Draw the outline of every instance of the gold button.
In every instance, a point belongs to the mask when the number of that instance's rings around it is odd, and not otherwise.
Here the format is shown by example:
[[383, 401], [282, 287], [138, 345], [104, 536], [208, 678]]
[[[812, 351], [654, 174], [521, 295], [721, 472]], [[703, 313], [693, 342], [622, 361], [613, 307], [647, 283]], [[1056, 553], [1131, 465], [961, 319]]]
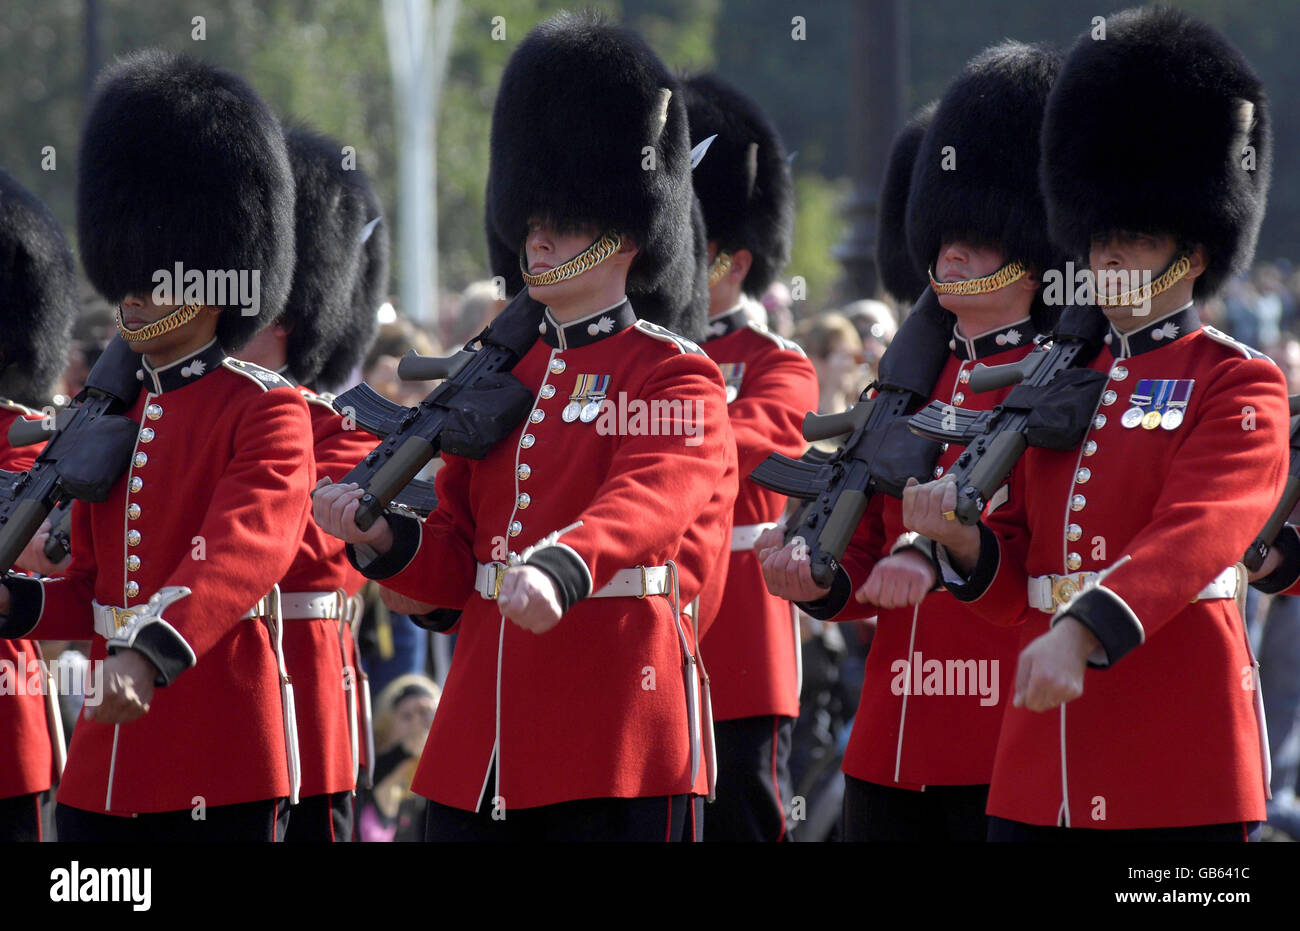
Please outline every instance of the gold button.
[[526, 433], [521, 437], [520, 443], [520, 447], [524, 449], [531, 448], [535, 442], [535, 438], [532, 434]]
[[156, 421], [156, 420], [160, 419], [163, 413], [161, 406], [155, 403], [151, 403], [146, 406], [145, 410], [145, 414], [148, 419]]
[[1075, 542], [1082, 538], [1082, 528], [1077, 524], [1072, 523], [1067, 526], [1067, 539], [1071, 542]]
[[1079, 483], [1085, 483], [1089, 481], [1091, 477], [1091, 472], [1089, 468], [1083, 467], [1076, 472], [1076, 481]]
[[134, 502], [128, 505], [127, 512], [128, 518], [133, 520], [139, 518], [141, 514], [141, 508], [139, 504]]
[[959, 375], [959, 383], [965, 384], [969, 382], [970, 378], [970, 371], [963, 369]]
[[143, 480], [138, 476], [133, 476], [129, 483], [129, 490], [132, 492], [139, 492], [143, 486]]
[[139, 585], [136, 581], [132, 580], [132, 581], [127, 582], [125, 590], [128, 598], [133, 598], [137, 596], [140, 590]]
[[555, 358], [550, 361], [549, 370], [552, 374], [560, 374], [564, 372], [566, 368], [566, 364], [564, 360], [560, 358]]
[[511, 537], [518, 536], [522, 530], [522, 522], [515, 520], [510, 522], [508, 532]]
[[530, 414], [529, 420], [534, 424], [542, 422], [546, 414], [540, 409], [534, 409]]
[[1076, 571], [1081, 567], [1082, 559], [1079, 554], [1071, 552], [1067, 554], [1066, 563], [1067, 566], [1070, 571]]
[[1124, 381], [1128, 376], [1128, 370], [1123, 365], [1117, 365], [1110, 371], [1110, 378], [1116, 381]]
[[135, 546], [141, 542], [141, 533], [137, 530], [132, 529], [127, 533], [126, 538], [128, 545]]
[[1096, 429], [1100, 429], [1104, 427], [1107, 421], [1106, 415], [1098, 413], [1093, 420], [1093, 427]]
[[957, 405], [961, 405], [964, 401], [965, 397], [964, 393], [959, 391], [954, 395], [953, 399], [953, 403]]
[[135, 555], [130, 555], [127, 560], [127, 567], [128, 571], [138, 571], [141, 565], [141, 561], [139, 557]]
[[133, 460], [133, 464], [137, 469], [145, 466], [148, 460], [148, 457], [146, 453], [142, 451], [137, 451]]
[[520, 509], [525, 509], [530, 505], [531, 501], [530, 495], [526, 493], [520, 493], [517, 497], [517, 507]]
[[934, 476], [937, 478], [941, 477], [944, 471], [942, 466], [940, 466], [935, 468], [934, 472]]
[[1108, 389], [1103, 393], [1102, 400], [1102, 405], [1107, 406], [1114, 404], [1117, 399], [1117, 393], [1113, 390]]
[[1093, 440], [1087, 440], [1083, 448], [1083, 456], [1091, 456], [1095, 454], [1097, 450], [1097, 443]]
[[521, 463], [517, 468], [516, 473], [517, 479], [521, 481], [526, 480], [531, 476], [531, 468], [529, 464], [525, 463]]
[[554, 396], [556, 389], [554, 385], [547, 384], [542, 387], [540, 394], [541, 399], [549, 399]]
[[1080, 494], [1076, 494], [1071, 497], [1070, 504], [1071, 511], [1081, 511], [1086, 505], [1086, 498]]

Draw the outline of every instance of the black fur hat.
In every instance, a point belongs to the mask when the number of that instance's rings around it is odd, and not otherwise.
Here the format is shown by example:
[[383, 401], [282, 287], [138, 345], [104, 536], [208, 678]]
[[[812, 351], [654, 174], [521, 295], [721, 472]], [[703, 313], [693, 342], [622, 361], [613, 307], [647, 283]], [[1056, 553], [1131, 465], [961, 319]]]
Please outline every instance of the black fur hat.
[[880, 189], [880, 203], [877, 226], [876, 260], [884, 290], [903, 306], [911, 307], [928, 286], [928, 279], [924, 268], [917, 270], [909, 251], [905, 231], [906, 214], [912, 174], [917, 152], [938, 105], [937, 99], [917, 111], [898, 133], [892, 144]]
[[225, 349], [234, 350], [282, 311], [290, 290], [294, 264], [294, 182], [279, 120], [244, 79], [224, 69], [157, 49], [133, 53], [108, 67], [99, 78], [81, 139], [77, 197], [79, 249], [87, 276], [104, 297], [115, 304], [131, 293], [150, 293], [159, 285], [153, 275], [181, 263], [185, 270], [259, 272], [259, 313], [243, 315], [236, 296], [224, 303], [216, 334]]
[[647, 295], [657, 295], [662, 307], [684, 308], [682, 318], [655, 321], [676, 330], [690, 330], [697, 286], [691, 212], [690, 147], [685, 106], [679, 84], [640, 36], [589, 13], [574, 14], [563, 12], [537, 26], [521, 42], [505, 67], [492, 118], [487, 204], [489, 243], [494, 258], [511, 251], [517, 264], [530, 217], [545, 218], [559, 226], [586, 223], [632, 236], [640, 249], [628, 276], [627, 291], [640, 315]]
[[1007, 41], [987, 49], [969, 61], [944, 92], [918, 150], [907, 201], [906, 233], [913, 264], [921, 271], [932, 266], [944, 239], [959, 238], [1001, 245], [1007, 261], [1023, 261], [1039, 271], [1058, 265], [1060, 258], [1048, 239], [1044, 199], [1036, 182], [1039, 157], [1039, 136], [1046, 99], [1062, 63], [1059, 55], [1046, 47]]
[[0, 396], [36, 409], [49, 403], [54, 382], [66, 366], [71, 326], [78, 312], [78, 302], [74, 259], [60, 226], [43, 203], [25, 189], [8, 173], [0, 168]]
[[381, 202], [365, 176], [358, 171], [353, 171], [354, 183], [360, 186], [365, 206], [365, 224], [360, 232], [363, 239], [350, 292], [348, 329], [321, 368], [317, 381], [320, 386], [332, 390], [345, 386], [344, 382], [355, 367], [362, 362], [374, 342], [378, 329], [377, 310], [387, 296], [390, 257], [389, 220], [384, 214]]
[[708, 236], [723, 250], [749, 249], [754, 261], [743, 283], [744, 292], [759, 298], [789, 260], [795, 215], [792, 177], [781, 137], [756, 103], [714, 74], [702, 74], [683, 81], [693, 146], [716, 135], [703, 158], [691, 174], [703, 210]]
[[361, 231], [368, 221], [368, 208], [357, 170], [345, 167], [342, 143], [301, 126], [285, 127], [285, 137], [295, 184], [295, 248], [297, 259], [289, 297], [277, 322], [291, 327], [287, 347], [288, 370], [301, 384], [315, 384], [328, 357], [352, 327], [352, 289], [360, 265]]
[[1195, 295], [1208, 296], [1250, 263], [1265, 208], [1271, 168], [1271, 127], [1265, 90], [1249, 63], [1219, 31], [1178, 11], [1159, 7], [1127, 10], [1106, 18], [1106, 38], [1101, 42], [1086, 34], [1077, 39], [1049, 100], [1043, 135], [1042, 183], [1047, 196], [1051, 231], [1061, 246], [1077, 256], [1087, 256], [1091, 236], [1121, 230], [1171, 234], [1206, 248], [1207, 270], [1196, 280]]

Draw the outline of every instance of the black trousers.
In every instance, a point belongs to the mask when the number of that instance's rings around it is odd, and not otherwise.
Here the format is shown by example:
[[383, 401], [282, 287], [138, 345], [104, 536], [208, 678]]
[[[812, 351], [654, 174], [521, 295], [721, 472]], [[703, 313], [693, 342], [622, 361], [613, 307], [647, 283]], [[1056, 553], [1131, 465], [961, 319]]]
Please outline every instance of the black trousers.
[[1259, 842], [1262, 822], [1240, 822], [1182, 827], [1108, 830], [1091, 828], [1072, 828], [1032, 825], [990, 815], [988, 841], [995, 842], [1094, 843], [1099, 842], [1142, 843], [1233, 842]]
[[42, 797], [44, 793], [35, 793], [0, 799], [0, 843], [15, 842], [38, 842], [42, 840]]
[[988, 830], [986, 811], [988, 785], [958, 786], [928, 786], [922, 791], [879, 785], [845, 775], [843, 837], [848, 842], [985, 842]]
[[495, 819], [488, 796], [477, 813], [429, 801], [426, 811], [425, 840], [431, 842], [571, 842], [579, 841], [670, 842], [698, 840], [703, 818], [703, 799], [697, 796], [676, 795], [644, 798], [603, 798], [572, 801], [534, 808], [507, 810]]
[[288, 799], [281, 798], [205, 808], [203, 819], [195, 819], [190, 809], [157, 813], [144, 813], [124, 817], [82, 810], [61, 803], [56, 806], [56, 824], [60, 841], [75, 842], [142, 843], [238, 843], [283, 841], [289, 814]]
[[793, 718], [769, 715], [716, 722], [714, 726], [718, 773], [716, 799], [708, 808], [708, 826], [703, 839], [710, 842], [766, 842], [790, 840], [787, 819], [791, 798], [791, 780], [789, 766]]
[[336, 793], [328, 793], [300, 798], [299, 804], [292, 807], [284, 840], [290, 843], [327, 843], [352, 842], [354, 835], [354, 813], [353, 794], [350, 790]]

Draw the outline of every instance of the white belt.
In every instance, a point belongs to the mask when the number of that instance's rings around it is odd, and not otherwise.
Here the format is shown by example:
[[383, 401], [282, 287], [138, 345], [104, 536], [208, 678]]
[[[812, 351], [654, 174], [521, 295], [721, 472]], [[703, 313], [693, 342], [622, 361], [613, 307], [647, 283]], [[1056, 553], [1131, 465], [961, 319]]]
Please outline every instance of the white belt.
[[[1051, 614], [1077, 593], [1093, 583], [1098, 574], [1093, 572], [1080, 572], [1068, 575], [1049, 575], [1030, 577], [1028, 581], [1028, 600], [1030, 607]], [[1238, 590], [1238, 575], [1236, 567], [1232, 566], [1224, 570], [1199, 592], [1193, 601], [1235, 598]]]
[[731, 551], [748, 551], [753, 549], [759, 537], [764, 532], [777, 526], [774, 522], [735, 526], [732, 531], [731, 544]]
[[[654, 595], [665, 595], [671, 591], [668, 566], [638, 567], [620, 570], [608, 584], [588, 597], [633, 597], [642, 598]], [[475, 588], [484, 599], [493, 600], [497, 597], [505, 572], [510, 566], [499, 561], [478, 565]]]
[[[342, 590], [327, 591], [286, 593], [281, 595], [282, 618], [286, 620], [307, 619], [317, 619], [346, 620], [350, 606], [350, 600]], [[263, 616], [249, 612], [245, 617]], [[256, 605], [253, 611], [259, 610]]]

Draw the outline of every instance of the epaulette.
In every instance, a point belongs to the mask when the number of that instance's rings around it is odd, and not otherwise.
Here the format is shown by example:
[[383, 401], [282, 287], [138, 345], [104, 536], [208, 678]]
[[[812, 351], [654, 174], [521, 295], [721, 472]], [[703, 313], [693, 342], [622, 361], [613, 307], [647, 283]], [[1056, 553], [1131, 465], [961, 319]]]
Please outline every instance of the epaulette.
[[293, 388], [291, 382], [274, 372], [252, 363], [231, 357], [226, 357], [222, 363], [223, 367], [244, 376], [260, 386], [265, 390], [281, 387]]
[[309, 404], [314, 404], [325, 407], [331, 411], [334, 411], [333, 405], [334, 395], [327, 392], [318, 392], [304, 386], [299, 385], [299, 392]]
[[796, 352], [801, 356], [807, 357], [802, 347], [795, 342], [775, 333], [763, 324], [751, 320], [747, 324], [748, 328], [754, 332], [769, 339], [775, 343], [783, 350]]
[[1209, 325], [1204, 325], [1200, 328], [1209, 337], [1219, 343], [1233, 347], [1239, 351], [1247, 358], [1261, 358], [1273, 361], [1269, 356]]
[[676, 333], [656, 324], [638, 318], [635, 324], [635, 328], [654, 338], [676, 345], [681, 353], [693, 353], [701, 355], [706, 355], [702, 349], [694, 342]]

